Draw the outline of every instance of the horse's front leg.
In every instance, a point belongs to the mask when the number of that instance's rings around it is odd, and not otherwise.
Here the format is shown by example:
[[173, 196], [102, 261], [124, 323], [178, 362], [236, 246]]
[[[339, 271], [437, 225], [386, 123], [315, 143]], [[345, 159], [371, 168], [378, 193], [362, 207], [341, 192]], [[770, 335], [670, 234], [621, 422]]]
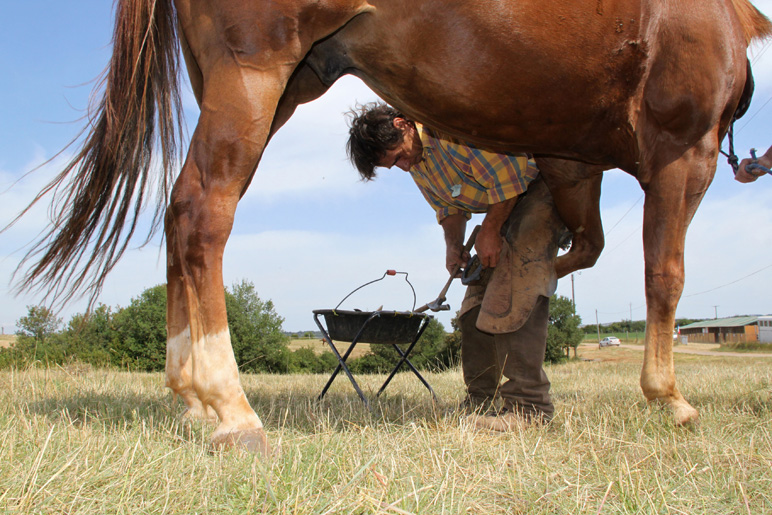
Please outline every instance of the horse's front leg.
[[578, 162], [559, 159], [537, 157], [536, 162], [552, 195], [556, 208], [563, 222], [572, 234], [572, 242], [569, 252], [557, 258], [555, 264], [558, 279], [577, 270], [593, 267], [604, 246], [604, 236], [599, 207], [600, 191], [604, 167], [590, 165]]
[[665, 403], [673, 409], [676, 424], [683, 425], [698, 420], [698, 413], [684, 398], [677, 387], [673, 361], [672, 338], [676, 310], [684, 285], [684, 254], [686, 231], [715, 173], [718, 138], [712, 131], [698, 144], [684, 152], [676, 148], [671, 151], [677, 158], [668, 161], [666, 151], [660, 151], [660, 158], [665, 164], [641, 169], [639, 176], [645, 195], [643, 236], [645, 263], [645, 281], [647, 308], [644, 361], [640, 381], [644, 395], [648, 400]]

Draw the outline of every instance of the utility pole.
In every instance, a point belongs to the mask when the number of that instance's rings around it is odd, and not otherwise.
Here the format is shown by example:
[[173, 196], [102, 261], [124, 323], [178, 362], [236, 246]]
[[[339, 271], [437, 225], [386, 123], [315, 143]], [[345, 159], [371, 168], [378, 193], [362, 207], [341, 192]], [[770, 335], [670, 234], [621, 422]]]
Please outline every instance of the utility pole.
[[595, 312], [596, 316], [596, 323], [597, 331], [598, 343], [600, 346], [600, 332], [598, 318], [598, 312], [596, 308]]
[[575, 297], [574, 286], [574, 275], [572, 272], [571, 277], [571, 290], [572, 298], [571, 298], [574, 311], [576, 311]]
[[712, 306], [714, 307], [714, 319], [717, 319], [717, 307], [720, 307], [717, 305]]

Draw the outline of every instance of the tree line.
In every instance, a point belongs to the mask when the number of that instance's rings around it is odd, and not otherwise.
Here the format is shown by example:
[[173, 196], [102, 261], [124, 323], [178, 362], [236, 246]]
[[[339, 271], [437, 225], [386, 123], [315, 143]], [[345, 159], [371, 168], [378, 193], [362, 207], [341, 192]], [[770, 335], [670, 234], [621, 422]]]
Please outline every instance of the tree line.
[[[582, 327], [583, 332], [586, 334], [595, 334], [599, 329], [601, 333], [616, 333], [623, 334], [627, 332], [644, 332], [646, 327], [646, 321], [644, 320], [635, 321], [629, 320], [624, 320], [605, 324], [589, 324]], [[702, 319], [689, 319], [683, 318], [676, 320], [676, 325], [679, 326], [687, 325]]]
[[[125, 307], [111, 308], [101, 304], [89, 313], [75, 314], [66, 325], [48, 308], [41, 306], [28, 306], [28, 314], [17, 321], [16, 341], [12, 347], [0, 350], [0, 368], [16, 367], [21, 368], [37, 364], [52, 366], [76, 362], [101, 367], [112, 367], [135, 371], [163, 371], [165, 366], [166, 342], [166, 286], [158, 285], [145, 290]], [[338, 364], [337, 358], [329, 350], [319, 353], [308, 347], [292, 350], [288, 347], [291, 339], [282, 329], [284, 319], [276, 313], [273, 301], [260, 299], [252, 282], [243, 280], [226, 289], [225, 298], [232, 346], [240, 371], [258, 373], [330, 373]], [[417, 368], [425, 370], [444, 370], [459, 363], [461, 334], [454, 318], [452, 332], [448, 333], [438, 320], [432, 319], [410, 356], [410, 360]], [[580, 317], [576, 315], [569, 299], [553, 296], [550, 307], [550, 322], [546, 362], [559, 362], [566, 358], [566, 348], [578, 346], [583, 336]], [[359, 373], [388, 373], [397, 361], [396, 351], [389, 345], [372, 345], [369, 354], [347, 361], [352, 371]]]

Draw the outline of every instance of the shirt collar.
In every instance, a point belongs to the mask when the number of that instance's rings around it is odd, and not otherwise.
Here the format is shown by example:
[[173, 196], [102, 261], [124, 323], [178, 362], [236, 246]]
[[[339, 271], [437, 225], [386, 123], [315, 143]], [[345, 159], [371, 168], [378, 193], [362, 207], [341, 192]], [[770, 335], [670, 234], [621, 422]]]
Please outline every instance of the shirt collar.
[[414, 121], [418, 135], [424, 149], [428, 148], [433, 149], [434, 147], [434, 137], [430, 134], [430, 130], [422, 124]]

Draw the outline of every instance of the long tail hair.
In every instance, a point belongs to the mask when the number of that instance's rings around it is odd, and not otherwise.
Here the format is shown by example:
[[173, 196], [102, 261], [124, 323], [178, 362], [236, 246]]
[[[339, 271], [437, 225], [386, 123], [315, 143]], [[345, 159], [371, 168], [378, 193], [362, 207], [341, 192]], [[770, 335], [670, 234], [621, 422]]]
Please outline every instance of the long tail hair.
[[[17, 269], [17, 273], [32, 262], [17, 287], [18, 291], [31, 290], [45, 293], [46, 300], [58, 304], [69, 300], [76, 295], [88, 294], [92, 304], [101, 290], [106, 276], [124, 253], [137, 227], [140, 214], [146, 206], [155, 202], [151, 227], [143, 245], [149, 242], [159, 229], [178, 160], [178, 145], [183, 123], [178, 80], [178, 41], [175, 29], [176, 17], [171, 0], [119, 0], [116, 4], [116, 22], [113, 39], [113, 56], [102, 80], [103, 96], [94, 110], [90, 112], [88, 125], [73, 143], [85, 134], [83, 146], [66, 168], [53, 179], [12, 223], [16, 221], [47, 194], [52, 193], [51, 226], [32, 246]], [[152, 158], [154, 145], [160, 145], [160, 163]], [[163, 169], [161, 176], [152, 171], [160, 164]], [[156, 199], [151, 198], [153, 189], [157, 190]]]
[[772, 24], [769, 19], [753, 6], [749, 0], [732, 0], [732, 3], [742, 25], [747, 46], [752, 40], [766, 38], [772, 35]]

